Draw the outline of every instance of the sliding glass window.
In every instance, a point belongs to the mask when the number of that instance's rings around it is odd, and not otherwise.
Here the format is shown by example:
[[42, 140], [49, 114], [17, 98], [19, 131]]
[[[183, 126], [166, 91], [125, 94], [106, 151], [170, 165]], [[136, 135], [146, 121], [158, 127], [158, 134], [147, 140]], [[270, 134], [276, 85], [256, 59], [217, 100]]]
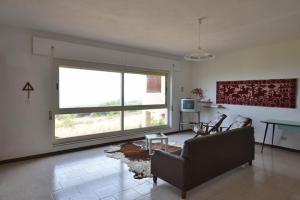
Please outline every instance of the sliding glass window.
[[56, 66], [57, 79], [56, 88], [57, 95], [55, 109], [54, 131], [55, 141], [71, 141], [96, 138], [100, 137], [121, 136], [125, 134], [130, 134], [148, 130], [167, 128], [169, 123], [168, 110], [168, 95], [167, 91], [168, 83], [168, 72], [166, 71], [102, 64], [97, 64], [73, 61], [58, 60]]

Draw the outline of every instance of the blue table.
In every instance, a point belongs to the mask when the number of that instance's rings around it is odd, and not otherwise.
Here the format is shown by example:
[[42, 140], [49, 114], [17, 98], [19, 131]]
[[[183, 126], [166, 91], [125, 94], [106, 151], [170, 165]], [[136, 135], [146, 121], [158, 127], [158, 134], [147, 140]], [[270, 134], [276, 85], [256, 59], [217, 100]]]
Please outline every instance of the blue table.
[[292, 127], [296, 127], [300, 128], [300, 122], [296, 121], [280, 120], [276, 120], [270, 119], [272, 120], [267, 120], [261, 121], [261, 123], [265, 123], [266, 125], [264, 137], [261, 151], [262, 153], [263, 151], [264, 146], [267, 133], [269, 125], [270, 125], [274, 126], [272, 128], [272, 148], [273, 146], [274, 137], [275, 127], [277, 125], [288, 126]]

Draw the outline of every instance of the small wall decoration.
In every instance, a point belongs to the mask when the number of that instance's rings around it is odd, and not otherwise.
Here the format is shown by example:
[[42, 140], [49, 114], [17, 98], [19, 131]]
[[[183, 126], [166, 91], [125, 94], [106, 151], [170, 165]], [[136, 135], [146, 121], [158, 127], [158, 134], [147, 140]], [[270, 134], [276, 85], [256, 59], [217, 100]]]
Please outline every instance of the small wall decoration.
[[22, 90], [22, 91], [26, 91], [27, 93], [27, 98], [26, 103], [29, 103], [30, 93], [32, 91], [34, 91], [34, 89], [30, 83], [28, 82], [27, 81], [25, 85]]
[[216, 88], [216, 104], [226, 104], [249, 105], [258, 106], [273, 107], [292, 108], [296, 108], [297, 83], [297, 79], [271, 79], [267, 80], [254, 80], [232, 81], [218, 81]]

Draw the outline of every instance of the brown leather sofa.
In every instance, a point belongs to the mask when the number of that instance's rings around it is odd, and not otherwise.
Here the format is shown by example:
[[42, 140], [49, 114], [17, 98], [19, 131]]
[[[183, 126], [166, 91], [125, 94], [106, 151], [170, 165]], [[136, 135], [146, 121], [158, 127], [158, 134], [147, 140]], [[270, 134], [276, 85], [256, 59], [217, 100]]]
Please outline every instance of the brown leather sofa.
[[153, 181], [157, 183], [157, 177], [162, 179], [179, 188], [182, 192], [182, 198], [186, 198], [186, 192], [191, 189], [227, 171], [246, 163], [252, 164], [252, 160], [254, 160], [254, 131], [253, 127], [244, 127], [246, 128], [241, 128], [205, 136], [190, 139], [184, 142], [183, 150], [179, 153], [175, 154], [157, 150], [151, 158], [151, 169], [153, 176]]

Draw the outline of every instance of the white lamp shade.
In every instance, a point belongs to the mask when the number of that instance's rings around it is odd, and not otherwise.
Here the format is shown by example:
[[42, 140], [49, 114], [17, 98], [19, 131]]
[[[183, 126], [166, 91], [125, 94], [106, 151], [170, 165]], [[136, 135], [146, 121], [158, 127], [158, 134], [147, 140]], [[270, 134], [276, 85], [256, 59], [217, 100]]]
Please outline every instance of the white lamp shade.
[[194, 50], [193, 50], [189, 53], [184, 56], [184, 59], [188, 61], [198, 61], [212, 59], [216, 57], [212, 54], [208, 52], [207, 52], [201, 48], [199, 48]]

